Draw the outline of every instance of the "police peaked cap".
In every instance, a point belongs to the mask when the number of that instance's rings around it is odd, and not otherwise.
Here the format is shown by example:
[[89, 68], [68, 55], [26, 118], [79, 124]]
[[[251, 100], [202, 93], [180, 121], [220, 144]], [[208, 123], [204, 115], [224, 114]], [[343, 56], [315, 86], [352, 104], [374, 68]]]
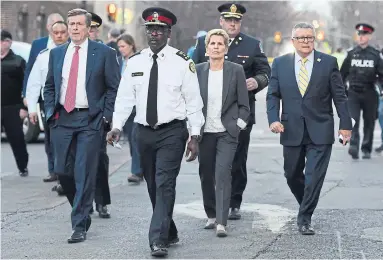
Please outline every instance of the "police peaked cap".
[[246, 8], [240, 4], [232, 3], [225, 3], [227, 4], [222, 4], [222, 5], [218, 7], [218, 11], [220, 12], [222, 17], [227, 18], [234, 18], [241, 19], [244, 13], [245, 15], [246, 11]]
[[355, 27], [356, 30], [360, 32], [371, 33], [373, 33], [375, 29], [374, 28], [374, 27], [368, 24], [364, 23], [358, 23]]
[[102, 21], [101, 17], [96, 14], [92, 12], [88, 12], [92, 15], [91, 22], [91, 26], [93, 27], [97, 27], [97, 28], [101, 26], [102, 25]]
[[153, 25], [168, 26], [170, 27], [176, 24], [177, 20], [177, 17], [171, 12], [170, 11], [163, 8], [156, 7], [152, 7], [144, 10], [142, 14], [142, 17], [145, 21], [144, 25]]

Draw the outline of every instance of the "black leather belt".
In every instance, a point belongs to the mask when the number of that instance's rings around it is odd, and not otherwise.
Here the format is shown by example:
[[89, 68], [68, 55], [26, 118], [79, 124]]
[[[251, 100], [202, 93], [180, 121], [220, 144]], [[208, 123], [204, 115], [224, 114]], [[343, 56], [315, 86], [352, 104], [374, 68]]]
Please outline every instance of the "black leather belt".
[[88, 108], [74, 108], [73, 111], [78, 111], [76, 112], [83, 111], [87, 111], [90, 109]]
[[162, 123], [164, 124], [157, 125], [153, 127], [148, 125], [141, 125], [141, 126], [155, 130], [163, 129], [164, 128], [168, 127], [172, 125], [183, 123], [185, 124], [186, 123], [185, 120], [180, 120], [177, 119], [173, 120], [167, 123]]

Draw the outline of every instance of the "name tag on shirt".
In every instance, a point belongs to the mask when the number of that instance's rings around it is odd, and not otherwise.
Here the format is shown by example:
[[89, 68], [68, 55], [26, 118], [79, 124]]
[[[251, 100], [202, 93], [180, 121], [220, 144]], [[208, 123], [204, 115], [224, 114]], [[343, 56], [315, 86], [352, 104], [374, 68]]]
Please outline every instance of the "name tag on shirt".
[[249, 56], [237, 55], [238, 58], [249, 58]]
[[132, 72], [132, 77], [141, 76], [143, 76], [144, 73], [142, 72], [134, 72], [133, 74]]

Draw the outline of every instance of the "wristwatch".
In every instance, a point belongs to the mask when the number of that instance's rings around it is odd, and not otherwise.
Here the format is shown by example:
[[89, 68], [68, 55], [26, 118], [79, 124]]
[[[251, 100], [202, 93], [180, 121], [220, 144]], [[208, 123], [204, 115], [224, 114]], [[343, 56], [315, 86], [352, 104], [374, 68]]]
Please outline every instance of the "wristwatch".
[[197, 140], [195, 141], [200, 142], [201, 140], [201, 136], [199, 135], [192, 135], [191, 138]]

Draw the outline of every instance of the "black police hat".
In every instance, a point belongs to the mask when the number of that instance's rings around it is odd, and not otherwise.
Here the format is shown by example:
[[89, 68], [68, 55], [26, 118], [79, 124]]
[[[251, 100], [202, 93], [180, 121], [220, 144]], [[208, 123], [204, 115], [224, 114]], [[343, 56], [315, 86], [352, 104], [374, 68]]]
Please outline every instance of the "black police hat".
[[375, 29], [374, 28], [374, 27], [368, 24], [364, 23], [358, 23], [355, 27], [355, 28], [358, 32], [367, 33], [373, 33]]
[[88, 12], [92, 15], [91, 22], [91, 27], [97, 27], [97, 28], [101, 26], [102, 25], [102, 21], [101, 17], [94, 13], [90, 12]]
[[232, 3], [225, 3], [227, 4], [222, 4], [222, 5], [218, 7], [218, 11], [220, 12], [222, 17], [227, 18], [234, 18], [241, 19], [244, 13], [245, 15], [246, 11], [246, 8], [240, 4]]
[[7, 39], [8, 39], [12, 40], [12, 36], [10, 32], [5, 30], [1, 30], [1, 41], [3, 41]]
[[176, 24], [177, 20], [176, 16], [171, 12], [163, 8], [156, 7], [152, 7], [144, 10], [142, 14], [142, 17], [145, 21], [144, 25], [155, 25], [166, 26], [170, 26], [170, 27]]

